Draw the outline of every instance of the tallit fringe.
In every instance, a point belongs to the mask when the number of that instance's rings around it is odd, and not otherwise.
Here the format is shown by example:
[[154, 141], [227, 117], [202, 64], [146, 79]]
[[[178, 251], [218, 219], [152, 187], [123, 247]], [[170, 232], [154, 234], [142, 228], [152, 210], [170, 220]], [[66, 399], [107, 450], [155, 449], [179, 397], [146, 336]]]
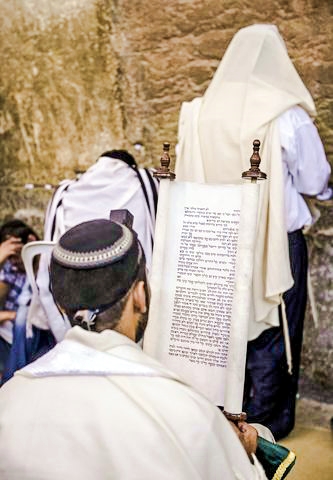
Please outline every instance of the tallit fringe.
[[[307, 288], [309, 297], [309, 301], [312, 315], [315, 328], [318, 328], [319, 323], [319, 319], [317, 307], [314, 292], [311, 276], [310, 270], [310, 266], [309, 264], [307, 275]], [[310, 225], [305, 225], [303, 228], [303, 234], [306, 235], [311, 233], [313, 225], [318, 221], [321, 215], [319, 210], [314, 199], [310, 198], [303, 194], [303, 199], [304, 199], [310, 212], [312, 217], [312, 221]]]
[[312, 280], [311, 276], [310, 269], [308, 269], [307, 276], [307, 286], [311, 311], [315, 328], [318, 328], [319, 322], [318, 318], [319, 319], [316, 301], [315, 298]]
[[290, 339], [288, 323], [286, 312], [285, 303], [283, 299], [282, 294], [280, 297], [281, 301], [282, 323], [282, 324], [284, 339], [286, 353], [286, 357], [288, 368], [288, 372], [291, 376], [292, 372], [292, 355], [291, 350]]

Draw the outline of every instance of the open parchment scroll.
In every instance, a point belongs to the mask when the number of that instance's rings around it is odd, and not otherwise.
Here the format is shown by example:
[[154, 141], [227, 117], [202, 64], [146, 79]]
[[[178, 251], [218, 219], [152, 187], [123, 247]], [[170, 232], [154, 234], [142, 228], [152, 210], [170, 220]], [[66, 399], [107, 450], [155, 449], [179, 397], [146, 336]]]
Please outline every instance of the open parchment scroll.
[[256, 231], [259, 185], [252, 183], [237, 185], [213, 185], [161, 180], [156, 225], [152, 268], [150, 283], [152, 292], [148, 324], [144, 339], [144, 350], [178, 374], [217, 405], [223, 405], [228, 412], [239, 413], [242, 408], [248, 322], [251, 306], [251, 292], [254, 244]]

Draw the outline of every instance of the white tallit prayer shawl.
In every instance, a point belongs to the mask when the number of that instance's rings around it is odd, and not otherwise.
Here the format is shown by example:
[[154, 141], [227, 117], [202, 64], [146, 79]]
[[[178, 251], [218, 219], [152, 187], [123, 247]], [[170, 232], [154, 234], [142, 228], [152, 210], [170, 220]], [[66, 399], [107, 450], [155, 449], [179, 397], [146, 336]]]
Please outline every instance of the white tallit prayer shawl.
[[[151, 265], [152, 249], [152, 242], [155, 225], [155, 210], [153, 194], [146, 172], [140, 169], [142, 179], [146, 187], [149, 203], [148, 207], [142, 188], [135, 171], [124, 162], [115, 158], [101, 157], [77, 180], [64, 180], [59, 186], [47, 208], [44, 229], [44, 240], [52, 240], [57, 241], [64, 232], [79, 223], [99, 218], [109, 219], [111, 210], [127, 208], [134, 216], [133, 228], [136, 232], [145, 252], [148, 271]], [[28, 317], [27, 333], [31, 336], [31, 325], [44, 329], [50, 328], [57, 341], [62, 340], [69, 326], [68, 321], [62, 317], [53, 301], [52, 295], [49, 289], [49, 279], [48, 268], [50, 255], [42, 254], [37, 279], [39, 291], [39, 296], [34, 295]]]
[[2, 480], [46, 479], [51, 480], [102, 480], [106, 479], [147, 480], [214, 480], [218, 479], [237, 480], [267, 479], [255, 456], [253, 466], [231, 427], [218, 409], [157, 362], [146, 355], [134, 342], [114, 331], [105, 331], [100, 334], [85, 331], [77, 326], [66, 333], [66, 339], [47, 354], [15, 374], [0, 390], [0, 439], [2, 451], [0, 461], [0, 476]]
[[180, 113], [178, 127], [178, 136], [179, 140], [177, 154], [176, 170], [175, 171], [177, 180], [183, 180], [204, 183], [205, 179], [204, 167], [202, 159], [198, 131], [198, 124], [199, 114], [202, 102], [202, 97], [198, 97], [189, 102], [183, 102]]
[[[261, 170], [267, 174], [268, 180], [261, 183], [260, 206], [258, 213], [258, 229], [254, 262], [253, 297], [254, 315], [249, 327], [249, 339], [256, 338], [264, 329], [278, 325], [278, 306], [281, 302], [282, 294], [292, 286], [293, 281], [290, 269], [287, 234], [284, 215], [284, 191], [280, 140], [277, 119], [283, 112], [295, 105], [301, 105], [312, 117], [316, 113], [312, 98], [299, 76], [289, 57], [284, 42], [274, 25], [254, 25], [242, 29], [234, 36], [204, 96], [182, 107], [179, 122], [179, 154], [176, 164], [176, 173], [178, 180], [204, 181], [208, 183], [239, 183], [242, 171], [248, 170], [253, 140], [257, 138], [261, 141]], [[193, 172], [203, 172], [203, 179], [201, 174], [194, 178]], [[202, 163], [194, 168], [192, 161]], [[196, 135], [199, 139], [190, 145]], [[192, 122], [191, 126], [185, 124]]]
[[[144, 249], [148, 268], [150, 267], [152, 251], [152, 237], [154, 233], [154, 212], [150, 213], [139, 181], [136, 172], [122, 161], [108, 157], [100, 157], [98, 161], [88, 169], [86, 173], [82, 175], [78, 181], [69, 186], [56, 213], [56, 227], [54, 236], [57, 240], [65, 231], [81, 222], [101, 218], [109, 219], [111, 208], [112, 210], [127, 208], [134, 216], [133, 226]], [[153, 210], [153, 202], [151, 190], [145, 172], [140, 168], [143, 179], [147, 185], [147, 192], [150, 197], [150, 205]]]

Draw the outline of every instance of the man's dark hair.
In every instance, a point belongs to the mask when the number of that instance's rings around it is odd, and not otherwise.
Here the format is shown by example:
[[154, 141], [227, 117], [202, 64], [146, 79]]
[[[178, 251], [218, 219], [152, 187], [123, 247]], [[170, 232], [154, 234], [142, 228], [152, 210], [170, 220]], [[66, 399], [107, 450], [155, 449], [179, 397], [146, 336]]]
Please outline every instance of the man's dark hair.
[[[98, 332], [108, 329], [112, 330], [116, 328], [119, 323], [125, 307], [131, 291], [139, 281], [144, 281], [146, 294], [146, 303], [148, 306], [149, 300], [148, 287], [144, 257], [142, 257], [140, 263], [138, 272], [129, 291], [119, 300], [113, 305], [106, 310], [100, 313], [96, 317], [92, 330]], [[87, 326], [82, 322], [82, 318], [80, 315], [76, 315], [76, 311], [64, 309], [72, 326], [79, 326], [87, 330]], [[71, 288], [75, 288], [74, 284]]]
[[22, 243], [25, 244], [28, 242], [29, 235], [34, 235], [38, 240], [38, 237], [34, 230], [21, 220], [17, 219], [13, 219], [3, 224], [0, 229], [0, 243], [4, 242], [8, 237], [13, 236], [21, 239]]
[[134, 158], [128, 151], [124, 150], [110, 150], [112, 151], [107, 151], [102, 154], [101, 157], [105, 157], [114, 158], [120, 160], [121, 160], [131, 167], [135, 167], [138, 165], [137, 164]]

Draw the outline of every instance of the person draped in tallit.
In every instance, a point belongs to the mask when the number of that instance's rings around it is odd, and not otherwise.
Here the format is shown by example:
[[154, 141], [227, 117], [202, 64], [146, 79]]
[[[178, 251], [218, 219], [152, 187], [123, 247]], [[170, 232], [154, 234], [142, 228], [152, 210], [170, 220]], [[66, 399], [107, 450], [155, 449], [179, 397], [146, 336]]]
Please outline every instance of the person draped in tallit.
[[[109, 218], [111, 210], [122, 209], [128, 209], [134, 217], [133, 227], [138, 234], [146, 255], [148, 270], [151, 264], [155, 219], [157, 203], [158, 184], [148, 169], [138, 168], [135, 159], [129, 152], [122, 150], [112, 150], [103, 153], [94, 164], [90, 166], [88, 170], [76, 180], [64, 180], [55, 193], [47, 208], [44, 231], [44, 240], [57, 241], [63, 233], [72, 227], [82, 222], [97, 218]], [[62, 339], [68, 327], [52, 304], [52, 297], [49, 292], [48, 257], [41, 258], [37, 279], [40, 295], [37, 308], [29, 308], [28, 325], [34, 325], [42, 329], [50, 328], [57, 341]]]
[[[68, 230], [53, 248], [50, 269], [52, 290], [59, 308], [65, 310], [74, 327], [68, 331], [64, 339], [45, 355], [16, 373], [0, 390], [0, 476], [2, 480], [27, 479], [70, 480], [137, 479], [217, 480], [217, 478], [246, 480], [267, 478], [255, 455], [257, 436], [255, 429], [244, 422], [232, 427], [219, 409], [159, 363], [145, 354], [136, 342], [144, 332], [149, 304], [144, 252], [135, 232], [122, 224], [102, 219], [82, 223]], [[283, 473], [288, 471], [294, 457], [283, 468]]]
[[321, 195], [321, 199], [329, 197], [332, 193], [328, 186], [330, 170], [321, 140], [311, 118], [317, 115], [314, 102], [288, 55], [285, 44], [275, 25], [252, 25], [238, 31], [229, 45], [204, 96], [182, 104], [179, 121], [179, 140], [176, 164], [176, 175], [178, 180], [214, 183], [239, 183], [242, 171], [248, 170], [253, 140], [258, 138], [261, 143], [261, 169], [269, 178], [261, 184], [256, 247], [254, 254], [253, 311], [249, 327], [249, 339], [244, 407], [248, 414], [249, 421], [258, 421], [269, 427], [277, 439], [285, 436], [293, 429], [306, 299], [307, 253], [302, 228], [312, 223], [313, 219], [304, 197]]

